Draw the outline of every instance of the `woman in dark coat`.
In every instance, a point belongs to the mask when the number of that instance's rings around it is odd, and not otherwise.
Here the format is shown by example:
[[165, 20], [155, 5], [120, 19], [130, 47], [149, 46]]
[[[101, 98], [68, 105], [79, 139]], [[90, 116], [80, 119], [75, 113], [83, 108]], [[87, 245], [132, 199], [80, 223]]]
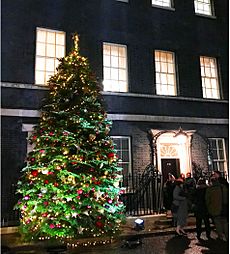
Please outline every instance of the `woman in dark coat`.
[[176, 234], [179, 235], [186, 235], [186, 232], [184, 231], [184, 227], [187, 223], [188, 212], [188, 208], [186, 195], [183, 186], [183, 180], [179, 178], [175, 181], [176, 185], [173, 192], [173, 205], [175, 209], [172, 209], [174, 220], [175, 222], [176, 220]]
[[164, 196], [163, 197], [163, 201], [164, 207], [166, 211], [166, 212], [171, 211], [171, 208], [173, 200], [173, 191], [175, 187], [175, 177], [171, 174], [169, 172], [168, 177], [168, 179], [166, 181], [164, 185], [163, 192]]
[[204, 221], [205, 226], [206, 236], [209, 240], [210, 238], [210, 232], [211, 232], [209, 219], [208, 210], [206, 204], [206, 200], [205, 198], [207, 187], [205, 180], [206, 179], [200, 178], [197, 183], [196, 187], [194, 200], [195, 206], [196, 227], [197, 238], [200, 240], [202, 238], [200, 238], [202, 231], [202, 221]]

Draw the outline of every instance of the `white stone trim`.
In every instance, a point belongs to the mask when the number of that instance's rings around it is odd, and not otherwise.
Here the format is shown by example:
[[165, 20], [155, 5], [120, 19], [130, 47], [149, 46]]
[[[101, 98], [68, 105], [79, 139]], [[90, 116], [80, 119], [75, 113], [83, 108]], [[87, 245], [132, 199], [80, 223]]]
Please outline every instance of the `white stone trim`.
[[[220, 118], [209, 118], [187, 117], [165, 116], [143, 115], [119, 114], [108, 114], [108, 119], [116, 121], [128, 121], [155, 122], [170, 122], [189, 123], [210, 124], [221, 124], [226, 125], [230, 122], [229, 121], [228, 119]], [[4, 116], [26, 117], [39, 117], [41, 113], [37, 110], [12, 109], [11, 109], [1, 109], [1, 115]]]
[[[218, 99], [195, 98], [176, 96], [166, 96], [160, 95], [144, 94], [140, 94], [125, 92], [126, 93], [120, 92], [116, 92], [102, 91], [101, 94], [104, 95], [118, 96], [129, 97], [149, 98], [161, 99], [174, 100], [193, 101], [201, 102], [205, 103], [209, 102], [216, 103], [224, 103], [228, 104], [229, 102], [230, 101]], [[5, 82], [1, 82], [1, 86], [3, 87], [16, 88], [31, 89], [44, 90], [48, 90], [49, 88], [45, 85], [27, 84], [15, 83]]]
[[34, 110], [18, 109], [8, 109], [2, 108], [1, 111], [1, 116], [6, 116], [23, 117], [38, 117], [40, 116], [40, 112], [38, 110]]

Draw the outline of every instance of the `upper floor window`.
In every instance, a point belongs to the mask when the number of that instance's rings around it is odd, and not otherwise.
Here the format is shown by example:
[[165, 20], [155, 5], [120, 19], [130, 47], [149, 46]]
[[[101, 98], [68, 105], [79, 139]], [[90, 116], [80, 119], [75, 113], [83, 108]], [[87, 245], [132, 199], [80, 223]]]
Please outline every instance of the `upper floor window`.
[[128, 90], [127, 69], [127, 47], [124, 45], [113, 44], [107, 43], [103, 43], [103, 76], [104, 80], [103, 81], [104, 91], [125, 92], [129, 91]]
[[170, 7], [171, 9], [172, 5], [172, 1], [170, 0], [152, 0], [152, 5], [154, 5], [164, 7]]
[[219, 85], [218, 78], [217, 66], [216, 59], [214, 58], [202, 56], [200, 58], [200, 62], [201, 76], [202, 82], [203, 98], [209, 98], [216, 99], [220, 99]]
[[213, 166], [212, 170], [217, 170], [224, 173], [227, 169], [226, 160], [225, 143], [223, 138], [209, 138], [210, 150], [211, 150], [212, 168]]
[[155, 69], [156, 89], [156, 93], [159, 95], [171, 95], [175, 96], [177, 94], [176, 91], [176, 80], [174, 52], [162, 51], [156, 50], [155, 53]]
[[195, 13], [200, 14], [209, 15], [213, 15], [213, 12], [211, 0], [194, 0], [195, 12]]
[[49, 79], [56, 71], [56, 69], [59, 63], [58, 58], [64, 57], [65, 53], [65, 33], [63, 32], [45, 29], [41, 28], [37, 28], [36, 45], [36, 54], [35, 77], [35, 84], [38, 84], [45, 85]]

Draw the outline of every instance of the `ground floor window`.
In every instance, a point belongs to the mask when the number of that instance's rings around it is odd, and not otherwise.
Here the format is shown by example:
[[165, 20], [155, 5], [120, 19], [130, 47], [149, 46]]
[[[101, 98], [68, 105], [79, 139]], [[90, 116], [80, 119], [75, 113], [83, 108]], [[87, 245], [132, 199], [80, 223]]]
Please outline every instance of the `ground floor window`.
[[227, 169], [226, 164], [226, 158], [225, 143], [223, 138], [209, 138], [210, 147], [212, 166], [212, 170], [216, 170], [220, 171], [224, 173]]
[[123, 171], [122, 170], [123, 175], [130, 175], [132, 174], [131, 165], [131, 141], [130, 137], [124, 136], [112, 136], [112, 138], [116, 146], [117, 153], [119, 160], [119, 166], [122, 167]]

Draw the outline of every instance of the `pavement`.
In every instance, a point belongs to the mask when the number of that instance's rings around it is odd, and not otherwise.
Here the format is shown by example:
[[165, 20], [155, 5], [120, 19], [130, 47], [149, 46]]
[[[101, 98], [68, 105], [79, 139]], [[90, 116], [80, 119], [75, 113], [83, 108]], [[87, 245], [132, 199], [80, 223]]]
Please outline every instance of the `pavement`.
[[[132, 248], [142, 244], [141, 239], [145, 239], [144, 241], [149, 242], [146, 239], [154, 238], [156, 242], [158, 238], [160, 243], [164, 237], [170, 241], [175, 232], [175, 229], [172, 224], [172, 218], [165, 215], [167, 214], [162, 214], [158, 215], [142, 216], [140, 217], [144, 220], [145, 228], [139, 231], [135, 230], [135, 219], [138, 217], [127, 217], [127, 222], [122, 227], [121, 233], [119, 237], [115, 239], [104, 238], [95, 240], [94, 238], [92, 239], [72, 240], [67, 243], [55, 242], [57, 241], [52, 242], [49, 240], [45, 240], [33, 243], [23, 243], [16, 227], [1, 228], [1, 249], [3, 254], [24, 254], [29, 253], [44, 254], [51, 253], [55, 254], [68, 253], [106, 253], [125, 253], [125, 249], [132, 249]], [[191, 214], [187, 221], [187, 227], [184, 229], [191, 235], [191, 239], [195, 238], [195, 219]], [[148, 247], [148, 251], [143, 249], [139, 253], [156, 253], [149, 247]], [[150, 246], [153, 241], [152, 241], [145, 246]], [[162, 250], [159, 254], [163, 254]], [[215, 252], [211, 254], [218, 254]], [[124, 247], [124, 249], [120, 248]], [[181, 252], [180, 254], [185, 252]]]

